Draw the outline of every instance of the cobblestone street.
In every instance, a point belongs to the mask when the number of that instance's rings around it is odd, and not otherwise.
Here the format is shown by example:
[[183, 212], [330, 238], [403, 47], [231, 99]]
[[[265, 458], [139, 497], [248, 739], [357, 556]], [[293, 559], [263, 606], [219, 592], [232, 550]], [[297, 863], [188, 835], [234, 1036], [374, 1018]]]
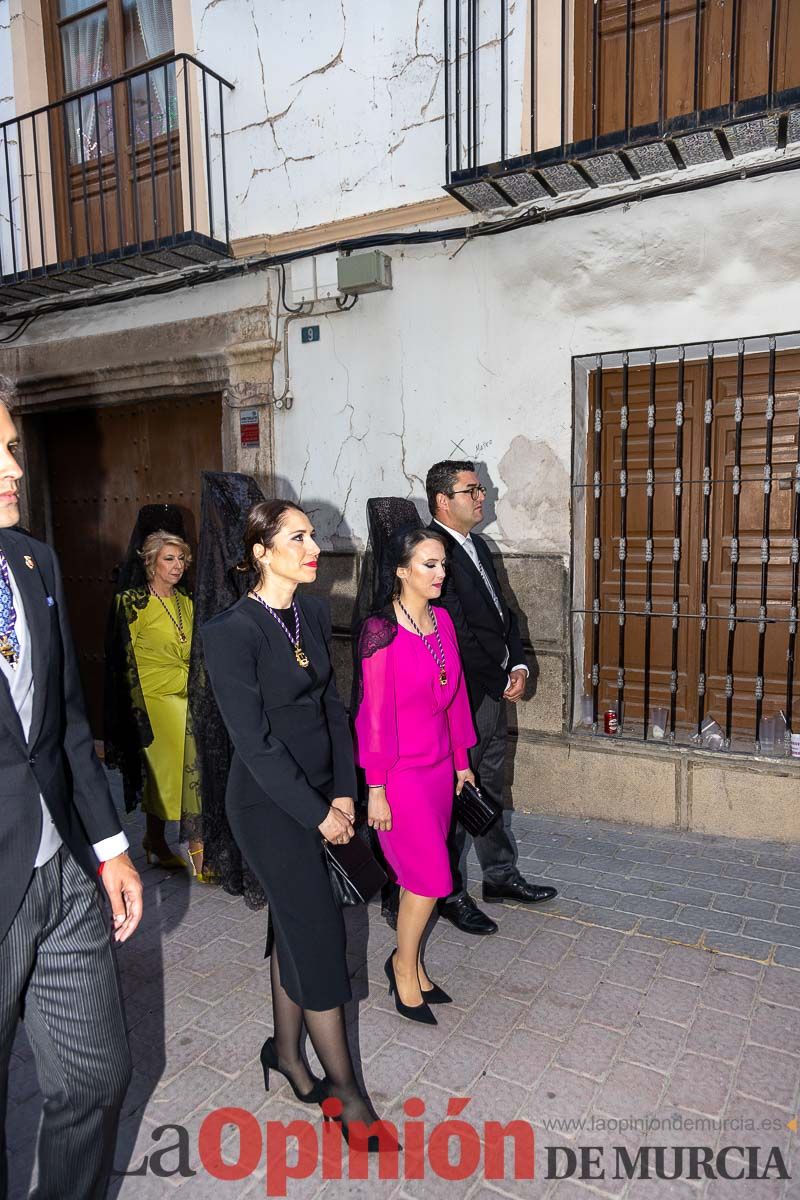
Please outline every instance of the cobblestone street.
[[[347, 913], [355, 995], [350, 1034], [378, 1113], [403, 1123], [402, 1103], [412, 1095], [424, 1099], [429, 1130], [444, 1117], [450, 1095], [471, 1097], [463, 1116], [480, 1131], [487, 1120], [525, 1119], [536, 1130], [536, 1180], [514, 1182], [512, 1147], [507, 1150], [508, 1179], [486, 1182], [480, 1170], [459, 1183], [429, 1175], [419, 1182], [289, 1181], [289, 1196], [355, 1196], [544, 1197], [710, 1197], [765, 1200], [800, 1196], [800, 1181], [616, 1180], [613, 1147], [664, 1146], [759, 1146], [759, 1170], [777, 1145], [792, 1174], [796, 1134], [787, 1126], [798, 1114], [800, 1069], [800, 848], [516, 814], [513, 821], [523, 874], [557, 884], [561, 896], [544, 909], [494, 905], [488, 910], [501, 927], [494, 937], [476, 939], [439, 920], [427, 945], [427, 970], [454, 996], [454, 1005], [437, 1008], [438, 1028], [417, 1026], [396, 1016], [382, 968], [393, 936], [375, 908]], [[171, 1196], [251, 1198], [265, 1194], [264, 1158], [248, 1180], [224, 1183], [209, 1176], [198, 1159], [196, 1134], [207, 1112], [227, 1105], [248, 1109], [260, 1123], [309, 1117], [284, 1083], [265, 1096], [257, 1053], [271, 1026], [264, 912], [252, 912], [237, 898], [142, 865], [147, 907], [142, 929], [119, 954], [135, 1069], [117, 1151], [117, 1167], [133, 1172], [146, 1156], [175, 1143], [175, 1134], [154, 1141], [153, 1131], [163, 1124], [183, 1124], [189, 1132], [191, 1178], [125, 1177], [111, 1191], [124, 1200]], [[27, 1195], [40, 1103], [28, 1045], [21, 1035], [14, 1049], [8, 1129], [13, 1200]], [[603, 1146], [606, 1179], [546, 1180], [548, 1146]], [[699, 1121], [699, 1128], [608, 1130], [603, 1120], [645, 1118]], [[547, 1122], [592, 1119], [583, 1129], [546, 1127]], [[134, 847], [139, 846], [139, 818], [126, 825]], [[226, 1157], [235, 1161], [238, 1141], [231, 1132]], [[167, 1171], [178, 1163], [174, 1152], [162, 1158]], [[741, 1160], [732, 1154], [727, 1167], [735, 1176]]]

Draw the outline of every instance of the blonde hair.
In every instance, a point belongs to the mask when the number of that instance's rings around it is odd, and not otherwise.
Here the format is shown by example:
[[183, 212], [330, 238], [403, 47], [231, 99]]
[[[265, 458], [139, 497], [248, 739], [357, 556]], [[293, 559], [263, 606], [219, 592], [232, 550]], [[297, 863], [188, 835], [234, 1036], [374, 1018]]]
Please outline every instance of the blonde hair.
[[150, 534], [145, 540], [139, 554], [143, 562], [147, 578], [151, 579], [154, 574], [156, 561], [163, 548], [168, 545], [178, 546], [183, 552], [185, 557], [185, 567], [189, 566], [192, 560], [190, 548], [186, 542], [176, 535], [163, 530], [159, 530]]

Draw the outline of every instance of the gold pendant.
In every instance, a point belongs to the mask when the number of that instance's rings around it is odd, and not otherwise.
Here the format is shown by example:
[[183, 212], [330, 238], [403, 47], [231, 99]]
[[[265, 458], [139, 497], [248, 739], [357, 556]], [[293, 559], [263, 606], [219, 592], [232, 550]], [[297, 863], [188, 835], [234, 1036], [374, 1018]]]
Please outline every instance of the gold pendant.
[[448, 681], [447, 676], [446, 670], [442, 669], [440, 673], [439, 680], [441, 686], [446, 686]]
[[18, 656], [16, 651], [7, 637], [4, 636], [0, 641], [0, 653], [6, 660], [12, 668], [17, 666]]
[[308, 668], [309, 664], [309, 659], [303, 650], [300, 645], [295, 645], [295, 657], [298, 664], [303, 668]]

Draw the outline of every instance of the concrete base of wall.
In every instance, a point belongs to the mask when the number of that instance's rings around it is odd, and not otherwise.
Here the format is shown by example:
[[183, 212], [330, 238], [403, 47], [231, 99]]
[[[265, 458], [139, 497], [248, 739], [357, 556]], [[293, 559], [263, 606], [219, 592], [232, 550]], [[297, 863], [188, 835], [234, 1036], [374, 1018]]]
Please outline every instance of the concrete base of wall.
[[511, 745], [510, 795], [517, 810], [607, 820], [750, 839], [800, 842], [800, 775], [796, 766], [785, 760], [756, 759], [736, 760], [724, 755], [665, 747], [656, 750], [606, 743], [583, 737], [543, 736], [522, 732]]

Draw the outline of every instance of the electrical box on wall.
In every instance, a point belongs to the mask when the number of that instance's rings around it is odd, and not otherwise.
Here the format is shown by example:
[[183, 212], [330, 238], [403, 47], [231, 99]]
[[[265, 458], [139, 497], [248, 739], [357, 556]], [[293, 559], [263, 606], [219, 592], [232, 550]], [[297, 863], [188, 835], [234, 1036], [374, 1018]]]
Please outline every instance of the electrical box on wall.
[[337, 258], [338, 289], [342, 294], [352, 295], [392, 289], [391, 258], [377, 249], [364, 253], [357, 253]]
[[337, 282], [337, 257], [335, 252], [296, 260], [291, 265], [291, 282], [292, 298], [294, 303], [312, 303], [318, 300], [338, 298], [340, 294]]

